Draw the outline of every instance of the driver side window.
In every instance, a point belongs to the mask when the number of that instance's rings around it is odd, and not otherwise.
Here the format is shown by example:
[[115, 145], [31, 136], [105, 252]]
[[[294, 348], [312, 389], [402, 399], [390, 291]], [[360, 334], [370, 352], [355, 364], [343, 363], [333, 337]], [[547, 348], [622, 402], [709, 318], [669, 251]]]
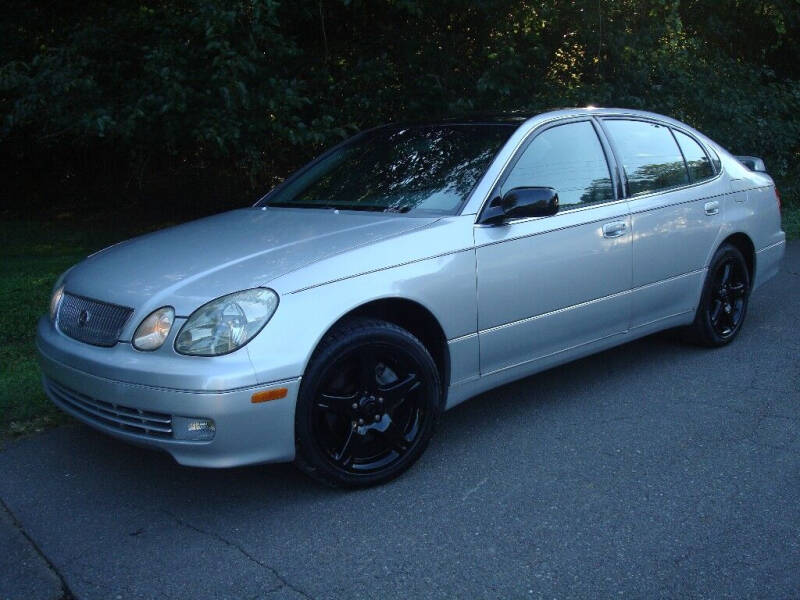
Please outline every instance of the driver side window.
[[592, 124], [588, 121], [580, 121], [552, 127], [537, 135], [522, 154], [502, 186], [501, 195], [516, 187], [552, 187], [558, 192], [560, 209], [614, 200], [613, 185], [605, 154]]

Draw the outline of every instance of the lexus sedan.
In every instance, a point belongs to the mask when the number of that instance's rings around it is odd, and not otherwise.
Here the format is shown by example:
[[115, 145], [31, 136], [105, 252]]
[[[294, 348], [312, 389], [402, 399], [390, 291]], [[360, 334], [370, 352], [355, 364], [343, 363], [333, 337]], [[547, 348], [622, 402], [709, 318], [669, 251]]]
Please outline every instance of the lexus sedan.
[[785, 245], [778, 192], [761, 159], [734, 156], [698, 131], [670, 118], [640, 111], [589, 108], [554, 111], [527, 118], [505, 117], [384, 126], [357, 134], [304, 167], [252, 206], [131, 239], [93, 254], [61, 275], [55, 286], [49, 313], [39, 321], [37, 342], [46, 393], [57, 406], [84, 423], [123, 440], [164, 450], [185, 466], [219, 467], [292, 460], [316, 479], [337, 486], [366, 486], [395, 478], [421, 456], [443, 411], [496, 386], [664, 329], [681, 327], [695, 342], [714, 347], [730, 343], [742, 328], [751, 292], [777, 273]]

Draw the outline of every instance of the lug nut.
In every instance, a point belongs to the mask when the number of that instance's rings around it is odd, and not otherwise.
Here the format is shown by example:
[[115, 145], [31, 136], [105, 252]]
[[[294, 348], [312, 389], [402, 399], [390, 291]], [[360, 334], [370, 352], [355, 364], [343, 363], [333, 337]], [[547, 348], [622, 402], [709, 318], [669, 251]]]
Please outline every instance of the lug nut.
[[384, 401], [385, 400], [381, 397], [379, 397], [378, 400], [378, 402], [382, 404]]
[[353, 403], [352, 405], [352, 409], [354, 409], [354, 410], [358, 408], [358, 404], [357, 403]]
[[381, 417], [380, 415], [376, 414], [374, 417], [375, 421], [380, 421]]
[[364, 420], [363, 418], [359, 418], [358, 421], [359, 424], [362, 425], [364, 424]]

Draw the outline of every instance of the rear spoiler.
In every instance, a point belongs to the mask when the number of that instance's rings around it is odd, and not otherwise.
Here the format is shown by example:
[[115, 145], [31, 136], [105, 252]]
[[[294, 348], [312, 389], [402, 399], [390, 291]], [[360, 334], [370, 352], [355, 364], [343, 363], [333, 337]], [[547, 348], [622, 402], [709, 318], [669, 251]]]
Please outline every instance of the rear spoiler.
[[750, 170], [753, 171], [766, 173], [767, 172], [765, 164], [763, 159], [757, 157], [751, 156], [735, 156], [736, 159]]

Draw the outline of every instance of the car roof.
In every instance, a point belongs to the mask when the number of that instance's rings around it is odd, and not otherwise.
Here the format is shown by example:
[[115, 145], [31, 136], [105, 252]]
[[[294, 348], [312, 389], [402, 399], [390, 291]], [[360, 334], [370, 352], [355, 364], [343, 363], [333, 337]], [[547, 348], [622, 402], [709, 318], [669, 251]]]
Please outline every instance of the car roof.
[[447, 117], [440, 121], [444, 124], [491, 124], [520, 125], [534, 115], [527, 112], [519, 111], [509, 111], [511, 112], [477, 113], [468, 113], [463, 115]]
[[648, 111], [635, 109], [610, 107], [605, 107], [585, 106], [587, 107], [560, 108], [529, 114], [530, 119], [545, 119], [568, 116], [582, 116], [586, 115], [603, 116], [629, 116], [654, 119], [671, 123], [677, 125], [686, 126], [683, 123], [664, 115]]
[[500, 112], [481, 112], [452, 116], [434, 120], [394, 123], [390, 125], [417, 126], [454, 125], [462, 124], [467, 125], [511, 125], [519, 127], [527, 122], [539, 122], [562, 117], [595, 115], [593, 116], [628, 116], [658, 120], [686, 128], [686, 124], [661, 114], [642, 110], [623, 108], [586, 106], [587, 107], [553, 108], [540, 111], [520, 110]]

